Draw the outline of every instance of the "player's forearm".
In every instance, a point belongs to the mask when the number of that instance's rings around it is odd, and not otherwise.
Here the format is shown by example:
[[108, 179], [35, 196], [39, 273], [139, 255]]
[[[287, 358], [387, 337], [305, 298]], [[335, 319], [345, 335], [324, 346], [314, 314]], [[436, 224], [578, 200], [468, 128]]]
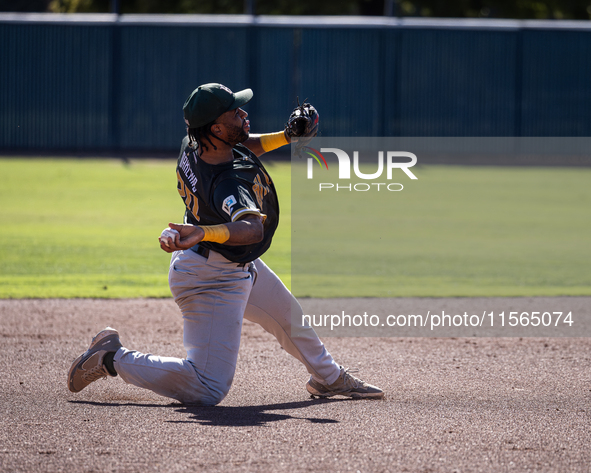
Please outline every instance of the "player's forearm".
[[211, 226], [199, 226], [204, 231], [204, 235], [201, 241], [210, 241], [230, 246], [238, 246], [256, 244], [263, 240], [264, 236], [263, 217], [257, 214], [246, 214], [243, 218], [235, 222]]
[[263, 240], [264, 236], [264, 228], [262, 222], [258, 219], [246, 219], [226, 224], [224, 225], [228, 228], [229, 234], [229, 239], [222, 244], [232, 246], [237, 246], [255, 244]]
[[230, 246], [237, 246], [255, 244], [263, 240], [264, 236], [264, 229], [261, 216], [253, 214], [247, 214], [243, 219], [236, 222], [216, 225], [204, 226], [185, 224], [178, 224], [170, 223], [168, 226], [179, 233], [174, 237], [164, 237], [164, 234], [159, 238], [161, 249], [169, 253], [180, 250], [186, 250], [203, 241], [210, 241]]
[[284, 132], [280, 132], [265, 134], [250, 134], [249, 139], [242, 143], [244, 145], [252, 151], [255, 155], [259, 156], [267, 152], [285, 145], [291, 143], [291, 138]]

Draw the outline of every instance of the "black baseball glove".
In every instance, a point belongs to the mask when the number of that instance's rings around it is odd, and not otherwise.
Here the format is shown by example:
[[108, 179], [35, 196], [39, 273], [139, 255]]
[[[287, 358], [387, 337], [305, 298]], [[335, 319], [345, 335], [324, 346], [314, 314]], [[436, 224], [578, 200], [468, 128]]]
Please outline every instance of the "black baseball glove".
[[300, 156], [301, 150], [318, 134], [319, 115], [316, 109], [311, 104], [307, 103], [300, 105], [298, 99], [298, 105], [291, 114], [285, 126], [285, 134], [290, 137], [292, 143], [297, 143], [295, 149], [295, 155]]

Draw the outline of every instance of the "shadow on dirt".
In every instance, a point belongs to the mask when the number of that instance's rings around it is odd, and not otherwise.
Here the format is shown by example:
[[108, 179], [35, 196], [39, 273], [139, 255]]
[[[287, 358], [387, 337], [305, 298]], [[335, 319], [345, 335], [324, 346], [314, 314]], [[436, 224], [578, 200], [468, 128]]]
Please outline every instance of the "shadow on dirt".
[[337, 402], [351, 402], [351, 399], [311, 399], [306, 401], [250, 406], [233, 407], [229, 406], [216, 406], [210, 407], [182, 405], [177, 403], [165, 404], [150, 404], [130, 402], [117, 402], [69, 401], [69, 403], [109, 407], [136, 407], [159, 408], [173, 408], [176, 412], [188, 415], [188, 420], [166, 420], [165, 423], [197, 423], [202, 425], [219, 426], [261, 426], [268, 423], [296, 419], [305, 420], [316, 424], [338, 423], [337, 420], [324, 418], [310, 417], [300, 417], [292, 415], [275, 413], [270, 411], [292, 410], [306, 408], [321, 404], [327, 404]]

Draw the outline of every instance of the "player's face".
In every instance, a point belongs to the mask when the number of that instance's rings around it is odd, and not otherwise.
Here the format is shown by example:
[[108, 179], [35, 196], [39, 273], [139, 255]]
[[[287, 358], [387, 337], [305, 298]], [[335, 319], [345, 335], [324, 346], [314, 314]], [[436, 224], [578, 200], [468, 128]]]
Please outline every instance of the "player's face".
[[249, 137], [250, 123], [246, 118], [249, 114], [240, 108], [226, 112], [218, 119], [218, 123], [223, 126], [223, 131], [226, 136], [224, 139], [233, 145], [246, 141]]

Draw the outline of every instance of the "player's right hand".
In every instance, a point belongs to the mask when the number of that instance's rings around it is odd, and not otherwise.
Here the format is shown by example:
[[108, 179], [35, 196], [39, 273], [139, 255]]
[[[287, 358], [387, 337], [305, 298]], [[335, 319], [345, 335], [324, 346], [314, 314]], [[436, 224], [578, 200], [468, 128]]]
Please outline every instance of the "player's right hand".
[[204, 236], [203, 230], [198, 226], [186, 224], [181, 224], [169, 223], [170, 228], [179, 232], [175, 237], [174, 242], [172, 239], [168, 239], [168, 246], [159, 238], [160, 245], [161, 249], [168, 253], [172, 253], [172, 252], [191, 248], [202, 240]]

